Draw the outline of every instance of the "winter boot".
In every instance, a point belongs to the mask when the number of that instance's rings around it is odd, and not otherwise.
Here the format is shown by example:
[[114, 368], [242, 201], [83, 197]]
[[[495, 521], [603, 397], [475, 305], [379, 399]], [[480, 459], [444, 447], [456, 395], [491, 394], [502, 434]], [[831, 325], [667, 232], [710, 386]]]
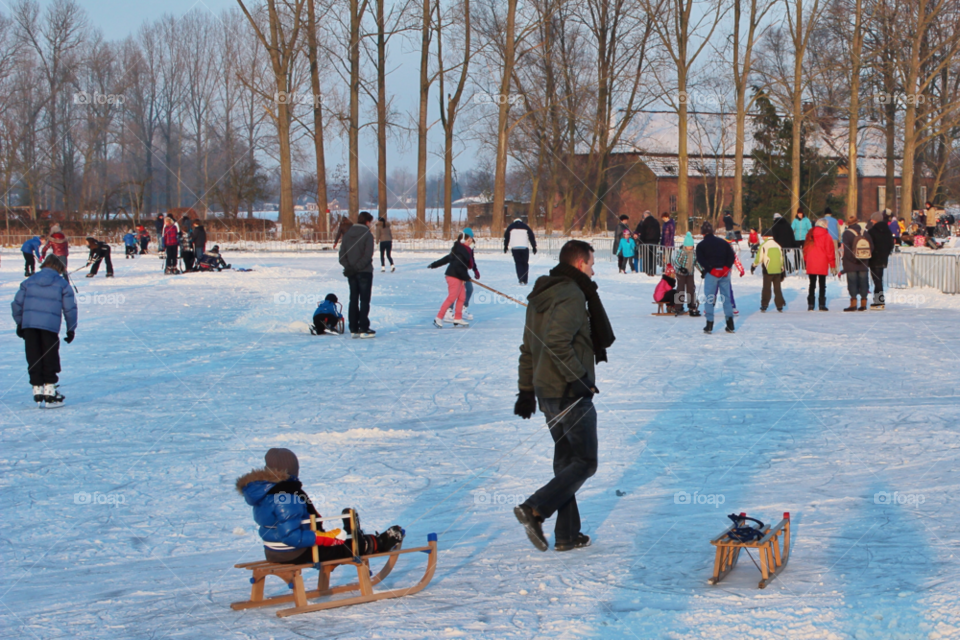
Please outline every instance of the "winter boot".
[[91, 278], [95, 277], [96, 274], [92, 273], [88, 273], [86, 276], [87, 278]]
[[712, 321], [707, 321], [705, 326], [703, 330], [705, 334], [711, 334], [713, 330], [714, 322]]
[[819, 302], [819, 311], [826, 312], [830, 310], [827, 307], [826, 302], [827, 301], [823, 300]]
[[561, 542], [562, 541], [556, 541], [554, 547], [556, 551], [567, 551], [586, 547], [590, 545], [590, 537], [581, 533], [580, 532], [574, 540]]
[[43, 385], [33, 385], [34, 400], [40, 408], [44, 407], [45, 398]]
[[522, 504], [514, 508], [515, 515], [520, 523], [525, 527], [526, 533], [529, 539], [538, 550], [545, 552], [549, 547], [542, 530], [542, 519], [536, 516], [533, 511], [532, 507]]
[[735, 329], [734, 320], [732, 317], [728, 317], [726, 320], [725, 332], [730, 333], [735, 333]]
[[815, 310], [815, 308], [814, 304], [810, 303], [808, 303], [808, 311], [812, 311], [811, 312]]
[[404, 530], [399, 525], [394, 525], [382, 533], [376, 536], [377, 549], [377, 553], [384, 553], [390, 551], [403, 541], [405, 534]]
[[63, 406], [65, 398], [57, 389], [57, 385], [53, 384], [45, 384], [43, 390], [46, 408], [54, 408]]
[[861, 297], [860, 308], [859, 306], [859, 311], [866, 311], [868, 307], [867, 308], [868, 303], [866, 297]]
[[688, 316], [693, 317], [699, 317], [701, 316], [701, 312], [697, 309], [695, 308], [690, 309]]
[[843, 309], [844, 312], [850, 312], [857, 311], [857, 301], [856, 297], [852, 297], [850, 302], [850, 306], [846, 308]]
[[[353, 530], [351, 526], [351, 522], [349, 517], [344, 517], [343, 520], [343, 530], [349, 535], [353, 536]], [[358, 513], [356, 513], [354, 519], [356, 523], [358, 532], [360, 529], [360, 518]], [[344, 508], [341, 513], [346, 516], [347, 516], [351, 510], [351, 508]]]

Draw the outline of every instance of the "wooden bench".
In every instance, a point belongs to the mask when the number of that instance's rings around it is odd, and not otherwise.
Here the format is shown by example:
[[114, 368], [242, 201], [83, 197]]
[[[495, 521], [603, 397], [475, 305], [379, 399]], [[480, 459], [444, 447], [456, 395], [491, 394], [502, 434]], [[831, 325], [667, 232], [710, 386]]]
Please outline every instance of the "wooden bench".
[[[388, 552], [359, 557], [327, 561], [315, 564], [285, 564], [263, 561], [238, 564], [234, 567], [252, 571], [250, 600], [230, 604], [232, 609], [240, 610], [293, 602], [295, 606], [277, 611], [277, 616], [282, 617], [415, 594], [425, 588], [433, 578], [437, 562], [437, 534], [430, 533], [427, 546], [408, 549], [397, 548]], [[419, 552], [429, 554], [424, 575], [418, 583], [410, 587], [375, 593], [373, 587], [381, 582], [391, 573], [400, 555]], [[344, 565], [353, 565], [357, 571], [357, 582], [334, 587], [330, 587], [330, 576], [336, 568]], [[276, 576], [282, 579], [293, 592], [292, 594], [263, 598], [266, 576]], [[319, 569], [317, 589], [305, 590], [302, 571], [313, 568]], [[360, 595], [352, 597], [309, 604], [308, 600], [359, 590]], [[370, 560], [386, 558], [386, 565], [374, 576], [370, 568]]]
[[736, 565], [741, 549], [759, 549], [759, 566], [762, 578], [758, 587], [763, 589], [783, 570], [789, 558], [790, 548], [790, 513], [785, 512], [782, 520], [772, 528], [767, 524], [760, 530], [764, 534], [761, 539], [748, 542], [742, 542], [729, 538], [727, 534], [736, 526], [732, 525], [709, 542], [716, 547], [716, 552], [713, 576], [708, 582], [712, 585], [719, 583]]

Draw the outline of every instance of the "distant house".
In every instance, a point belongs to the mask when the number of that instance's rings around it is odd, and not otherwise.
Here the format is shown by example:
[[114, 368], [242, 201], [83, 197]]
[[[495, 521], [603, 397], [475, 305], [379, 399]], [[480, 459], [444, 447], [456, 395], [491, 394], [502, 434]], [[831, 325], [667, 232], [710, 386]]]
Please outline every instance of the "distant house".
[[[467, 226], [476, 228], [491, 227], [493, 219], [493, 202], [476, 202], [467, 205]], [[517, 217], [526, 222], [529, 208], [529, 203], [512, 201], [507, 200], [504, 204], [503, 218], [504, 222], [504, 228]]]

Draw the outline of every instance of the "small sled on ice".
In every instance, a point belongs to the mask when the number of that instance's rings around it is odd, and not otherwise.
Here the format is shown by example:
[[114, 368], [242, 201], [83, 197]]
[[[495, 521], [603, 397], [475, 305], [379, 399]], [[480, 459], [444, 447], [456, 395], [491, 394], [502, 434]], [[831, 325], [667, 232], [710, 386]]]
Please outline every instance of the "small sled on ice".
[[[251, 570], [251, 595], [249, 600], [230, 604], [232, 609], [240, 610], [293, 602], [294, 607], [278, 610], [276, 616], [282, 617], [411, 595], [423, 590], [431, 581], [437, 565], [437, 534], [429, 533], [427, 546], [408, 549], [402, 549], [402, 543], [389, 552], [361, 556], [357, 555], [356, 541], [352, 539], [354, 557], [350, 558], [318, 562], [317, 546], [313, 548], [314, 563], [294, 565], [263, 561], [238, 564], [234, 568]], [[379, 584], [390, 574], [401, 555], [421, 552], [428, 555], [425, 573], [419, 582], [413, 586], [378, 592], [373, 591], [373, 587]], [[330, 587], [330, 576], [335, 569], [343, 565], [355, 566], [357, 571], [357, 582], [334, 587]], [[272, 575], [281, 578], [294, 593], [264, 598], [265, 577]], [[319, 571], [317, 589], [305, 590], [302, 571], [315, 568]], [[357, 591], [361, 592], [351, 597], [333, 600], [329, 599], [311, 604], [308, 600]], [[384, 565], [375, 576], [370, 567], [371, 560], [387, 559]], [[311, 515], [311, 527], [315, 530], [317, 521], [332, 520], [343, 520], [342, 516], [319, 518]], [[355, 512], [351, 512], [351, 518], [355, 518]]]
[[[765, 588], [785, 567], [789, 558], [791, 537], [789, 512], [785, 512], [781, 521], [772, 528], [756, 519], [747, 517], [745, 513], [728, 515], [733, 524], [709, 542], [716, 547], [716, 552], [713, 576], [707, 583], [714, 585], [720, 582], [735, 566], [741, 549], [755, 549], [759, 551], [759, 567], [762, 578], [758, 585], [760, 589]], [[756, 526], [747, 525], [748, 520], [754, 522]]]

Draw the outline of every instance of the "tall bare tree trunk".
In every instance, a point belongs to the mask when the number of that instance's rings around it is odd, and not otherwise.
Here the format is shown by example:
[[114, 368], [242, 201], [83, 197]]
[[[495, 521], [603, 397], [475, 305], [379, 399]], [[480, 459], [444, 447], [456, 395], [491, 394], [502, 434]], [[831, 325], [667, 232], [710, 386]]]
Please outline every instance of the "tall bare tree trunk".
[[423, 4], [421, 31], [420, 86], [420, 94], [418, 132], [417, 176], [417, 200], [415, 233], [417, 238], [424, 237], [426, 229], [426, 190], [428, 115], [428, 105], [430, 84], [428, 63], [429, 59], [431, 11], [430, 0], [421, 0]]
[[[362, 9], [359, 0], [350, 0], [350, 39], [348, 52], [350, 71], [349, 104], [348, 140], [349, 154], [348, 201], [348, 214], [351, 220], [355, 222], [359, 213], [359, 115], [360, 81], [360, 48]], [[362, 5], [365, 9], [366, 2]]]
[[378, 214], [380, 218], [387, 219], [388, 196], [387, 191], [387, 98], [385, 78], [386, 74], [386, 61], [385, 57], [386, 45], [384, 7], [385, 0], [376, 0], [377, 44], [377, 135], [378, 157]]
[[848, 142], [848, 181], [846, 193], [846, 211], [847, 217], [858, 215], [858, 182], [857, 178], [858, 150], [858, 140], [860, 101], [859, 97], [860, 85], [861, 61], [864, 36], [862, 26], [863, 0], [855, 0], [854, 30], [851, 42], [851, 67]]
[[509, 131], [508, 126], [508, 116], [510, 104], [509, 95], [515, 60], [515, 28], [517, 8], [517, 0], [507, 0], [507, 15], [503, 67], [503, 73], [500, 87], [495, 170], [494, 199], [492, 211], [491, 234], [495, 237], [502, 235], [504, 228], [504, 214]]
[[318, 47], [317, 38], [317, 26], [315, 10], [315, 0], [307, 0], [308, 34], [308, 55], [309, 59], [313, 105], [314, 134], [317, 187], [317, 202], [318, 216], [321, 220], [321, 232], [330, 233], [329, 216], [327, 212], [327, 195], [325, 161], [324, 140], [323, 109], [319, 77]]

